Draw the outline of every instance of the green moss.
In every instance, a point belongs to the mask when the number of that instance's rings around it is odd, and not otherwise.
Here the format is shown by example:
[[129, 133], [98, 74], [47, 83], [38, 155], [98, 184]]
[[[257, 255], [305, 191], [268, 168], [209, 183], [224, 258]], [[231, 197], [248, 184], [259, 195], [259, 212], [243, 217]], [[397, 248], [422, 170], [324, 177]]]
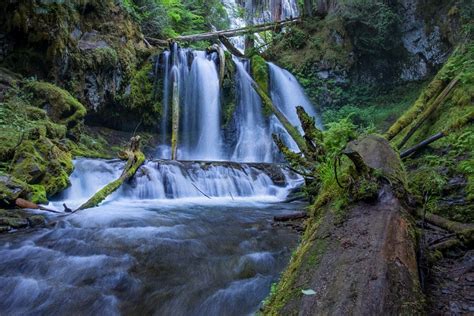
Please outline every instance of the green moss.
[[45, 109], [50, 117], [56, 122], [66, 125], [72, 135], [79, 139], [81, 137], [77, 132], [77, 127], [78, 129], [82, 123], [87, 111], [85, 107], [67, 91], [53, 84], [39, 81], [29, 81], [25, 88], [33, 94], [33, 98], [32, 102], [37, 106]]
[[31, 191], [28, 195], [28, 200], [34, 203], [40, 204], [47, 203], [48, 201], [45, 187], [42, 185], [31, 185], [30, 187]]
[[155, 97], [155, 93], [152, 65], [150, 62], [146, 62], [143, 66], [132, 75], [130, 82], [130, 89], [122, 96], [117, 100], [124, 106], [126, 111], [130, 111], [132, 115], [138, 117], [144, 126], [149, 127], [154, 127], [161, 116], [162, 107], [160, 101]]
[[259, 86], [264, 92], [268, 94], [269, 90], [269, 77], [268, 66], [265, 60], [259, 55], [254, 55], [251, 59], [251, 73], [253, 78]]

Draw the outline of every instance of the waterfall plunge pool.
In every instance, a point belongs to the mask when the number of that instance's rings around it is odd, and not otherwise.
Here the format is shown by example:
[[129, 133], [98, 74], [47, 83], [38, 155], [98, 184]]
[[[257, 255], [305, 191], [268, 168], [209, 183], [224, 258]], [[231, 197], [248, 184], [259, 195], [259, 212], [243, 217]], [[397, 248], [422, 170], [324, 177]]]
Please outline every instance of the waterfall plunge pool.
[[[50, 221], [57, 221], [53, 227], [20, 232], [0, 236], [0, 292], [0, 312], [11, 315], [92, 314], [108, 315], [129, 314], [180, 315], [244, 315], [256, 312], [287, 263], [298, 241], [298, 233], [287, 228], [272, 225], [273, 216], [300, 210], [306, 205], [297, 202], [289, 203], [282, 202], [289, 190], [301, 182], [296, 176], [283, 172], [284, 182], [275, 183], [266, 171], [251, 165], [205, 165], [198, 163], [164, 163], [148, 162], [134, 181], [118, 191], [99, 207], [87, 210], [62, 218], [48, 214]], [[71, 178], [72, 186], [53, 205], [59, 206], [64, 201], [70, 205], [79, 204], [120, 173], [121, 162], [82, 159], [75, 162], [76, 168]], [[210, 199], [193, 190], [190, 181], [209, 193]]]

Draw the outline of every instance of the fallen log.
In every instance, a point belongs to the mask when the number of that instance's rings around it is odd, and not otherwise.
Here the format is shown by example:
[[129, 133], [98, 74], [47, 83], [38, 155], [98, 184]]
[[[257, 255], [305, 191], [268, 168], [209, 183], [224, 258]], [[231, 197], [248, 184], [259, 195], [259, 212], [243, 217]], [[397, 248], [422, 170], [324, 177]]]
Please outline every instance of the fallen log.
[[400, 156], [401, 158], [405, 158], [409, 156], [415, 152], [425, 147], [439, 139], [440, 139], [452, 132], [458, 130], [468, 124], [474, 121], [474, 111], [471, 111], [453, 123], [447, 128], [445, 130], [434, 135], [401, 153]]
[[[351, 200], [337, 214], [334, 201], [349, 193], [333, 189], [329, 198], [331, 202], [314, 206], [313, 215], [307, 220], [306, 229], [299, 247], [294, 253], [287, 269], [263, 309], [262, 315], [288, 315], [296, 312], [302, 315], [344, 315], [349, 313], [356, 315], [398, 315], [423, 313], [423, 295], [419, 282], [414, 229], [410, 214], [402, 207], [405, 203], [399, 194], [400, 188], [396, 181], [385, 181], [395, 173], [401, 178], [406, 177], [397, 153], [393, 150], [387, 140], [377, 137], [376, 146], [364, 146], [376, 141], [372, 134], [369, 139], [357, 139], [349, 149], [357, 150], [368, 168], [380, 170], [381, 176], [373, 180], [377, 181], [376, 198], [368, 203], [359, 197]], [[355, 182], [363, 184], [366, 178], [361, 175], [353, 174]]]
[[230, 42], [228, 38], [224, 36], [219, 36], [219, 40], [227, 49], [232, 55], [242, 58], [245, 58], [246, 56]]
[[427, 213], [423, 214], [421, 210], [416, 214], [421, 218], [423, 218], [429, 223], [442, 228], [450, 232], [455, 233], [457, 237], [467, 245], [470, 245], [474, 243], [474, 224], [461, 223], [450, 220], [435, 214], [431, 214]]
[[408, 132], [402, 140], [398, 146], [398, 149], [401, 149], [411, 137], [428, 118], [441, 106], [448, 96], [459, 80], [459, 77], [452, 80], [433, 102], [421, 115], [420, 119], [415, 124]]
[[251, 82], [252, 86], [257, 93], [260, 97], [264, 106], [270, 110], [277, 118], [298, 146], [303, 153], [307, 151], [306, 143], [304, 139], [301, 135], [296, 127], [292, 125], [286, 117], [273, 103], [271, 99], [263, 89], [253, 80]]
[[287, 221], [300, 219], [307, 218], [308, 216], [306, 212], [298, 212], [289, 214], [274, 216], [274, 221], [279, 222], [283, 222]]
[[120, 177], [107, 185], [103, 188], [77, 209], [72, 213], [82, 210], [98, 206], [102, 201], [106, 199], [109, 195], [116, 191], [123, 183], [132, 178], [140, 166], [144, 163], [145, 159], [144, 154], [140, 150], [140, 136], [132, 137], [131, 142], [129, 148], [125, 153], [128, 158], [127, 162], [123, 171]]
[[37, 209], [54, 213], [62, 213], [37, 204], [27, 200], [20, 198], [19, 198], [15, 200], [15, 202], [16, 206], [23, 209]]
[[199, 34], [178, 36], [171, 39], [178, 42], [183, 41], [189, 42], [207, 40], [219, 39], [220, 36], [230, 37], [234, 37], [243, 35], [248, 34], [257, 33], [277, 28], [294, 24], [300, 22], [300, 18], [294, 18], [287, 20], [269, 23], [265, 23], [257, 25], [252, 25], [245, 27], [234, 29], [203, 33]]
[[405, 158], [409, 156], [415, 152], [425, 147], [439, 139], [444, 137], [446, 135], [442, 132], [441, 132], [432, 136], [425, 140], [410, 148], [400, 154], [400, 158]]

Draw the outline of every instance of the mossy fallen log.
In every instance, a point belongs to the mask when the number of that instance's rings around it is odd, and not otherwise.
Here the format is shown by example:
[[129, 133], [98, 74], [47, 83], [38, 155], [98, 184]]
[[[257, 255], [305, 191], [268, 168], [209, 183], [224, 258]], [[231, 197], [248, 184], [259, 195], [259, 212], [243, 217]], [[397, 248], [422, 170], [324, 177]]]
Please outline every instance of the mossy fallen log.
[[129, 149], [125, 151], [125, 155], [128, 159], [124, 169], [120, 177], [107, 185], [103, 188], [77, 209], [74, 212], [85, 209], [92, 208], [97, 206], [103, 201], [111, 194], [117, 190], [123, 183], [132, 178], [137, 171], [140, 166], [144, 163], [145, 159], [145, 155], [141, 152], [139, 147], [140, 137], [136, 136], [137, 137], [132, 137], [131, 142]]
[[435, 214], [424, 214], [420, 211], [417, 215], [421, 218], [423, 218], [429, 223], [444, 229], [450, 232], [455, 233], [458, 238], [467, 245], [472, 245], [474, 242], [474, 224], [470, 224], [457, 222], [450, 220]]
[[298, 146], [301, 151], [305, 152], [307, 148], [304, 138], [301, 135], [296, 127], [292, 125], [286, 117], [274, 104], [271, 99], [263, 89], [256, 82], [252, 80], [252, 86], [260, 97], [265, 108], [269, 110], [274, 114], [283, 126], [290, 136], [295, 142]]
[[446, 87], [436, 98], [427, 108], [422, 114], [421, 112], [421, 117], [416, 121], [414, 125], [407, 133], [398, 146], [398, 149], [401, 149], [413, 135], [423, 124], [444, 102], [452, 90], [458, 82], [460, 78], [454, 78]]

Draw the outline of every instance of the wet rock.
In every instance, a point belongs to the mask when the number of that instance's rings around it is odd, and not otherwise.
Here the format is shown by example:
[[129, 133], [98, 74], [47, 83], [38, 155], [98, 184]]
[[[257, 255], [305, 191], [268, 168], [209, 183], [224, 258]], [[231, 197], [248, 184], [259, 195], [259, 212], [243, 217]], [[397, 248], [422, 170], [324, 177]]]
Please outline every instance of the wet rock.
[[0, 205], [9, 205], [23, 193], [27, 191], [26, 186], [22, 183], [8, 176], [0, 176]]
[[41, 226], [45, 225], [45, 220], [43, 216], [39, 215], [35, 215], [28, 217], [28, 222], [31, 227], [34, 227]]
[[8, 226], [0, 226], [0, 233], [4, 233], [9, 231], [12, 229]]
[[78, 44], [79, 49], [84, 50], [89, 50], [105, 48], [110, 48], [110, 47], [104, 40], [100, 39], [99, 34], [97, 31], [93, 30], [92, 32], [85, 32], [79, 41]]

